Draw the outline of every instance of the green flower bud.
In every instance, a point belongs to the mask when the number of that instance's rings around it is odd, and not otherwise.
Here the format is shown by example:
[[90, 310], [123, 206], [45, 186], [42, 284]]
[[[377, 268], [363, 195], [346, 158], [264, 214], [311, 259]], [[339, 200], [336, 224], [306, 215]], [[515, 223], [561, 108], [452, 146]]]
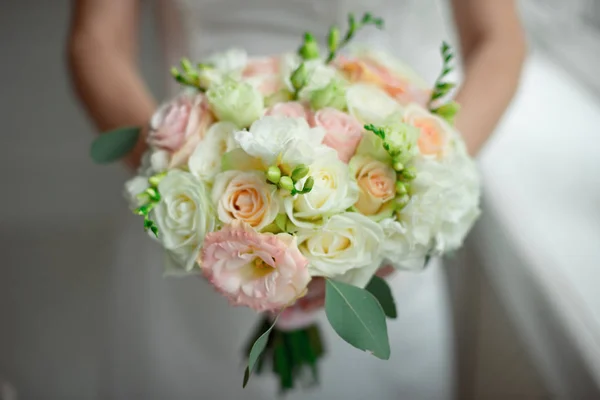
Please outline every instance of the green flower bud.
[[451, 101], [443, 105], [438, 108], [431, 110], [433, 114], [434, 113], [438, 115], [444, 119], [453, 126], [455, 118], [460, 109], [460, 105], [455, 101]]
[[194, 68], [191, 62], [188, 58], [182, 58], [181, 60], [181, 64], [183, 71], [189, 74], [190, 73], [195, 72]]
[[327, 107], [338, 109], [343, 111], [346, 107], [346, 88], [342, 82], [335, 80], [331, 80], [326, 86], [311, 93], [310, 100], [311, 107], [315, 110], [318, 110]]
[[160, 182], [166, 175], [166, 172], [162, 173], [161, 173], [151, 176], [148, 180], [151, 186], [156, 187]]
[[307, 193], [311, 191], [314, 186], [314, 179], [311, 175], [310, 177], [308, 177], [304, 184], [303, 191], [303, 193]]
[[385, 143], [389, 152], [394, 155], [394, 163], [406, 164], [417, 152], [417, 141], [420, 133], [418, 129], [410, 125], [400, 122], [396, 120], [385, 127]]
[[160, 201], [160, 195], [157, 190], [153, 187], [151, 187], [145, 190], [146, 193], [152, 201]]
[[396, 193], [400, 195], [403, 195], [407, 193], [407, 189], [404, 183], [397, 181], [395, 185]]
[[292, 192], [290, 191], [294, 190], [294, 184], [292, 180], [289, 176], [282, 176], [280, 179], [279, 183], [279, 187], [283, 189]]
[[138, 204], [144, 204], [150, 202], [150, 196], [145, 192], [143, 192], [138, 194], [137, 193], [136, 197], [139, 202]]
[[337, 50], [339, 42], [340, 37], [340, 33], [339, 28], [335, 27], [337, 26], [332, 26], [330, 29], [328, 39], [328, 47], [330, 52], [334, 52]]
[[292, 171], [291, 177], [294, 182], [296, 182], [303, 178], [307, 176], [309, 172], [309, 168], [306, 165], [302, 164], [298, 166]]
[[269, 167], [266, 174], [267, 176], [267, 180], [272, 183], [276, 184], [280, 181], [281, 175], [281, 170], [276, 166], [274, 165]]
[[400, 210], [404, 208], [408, 203], [410, 199], [411, 198], [407, 195], [402, 195], [400, 196], [399, 196], [394, 199], [395, 205], [396, 210]]
[[397, 171], [402, 171], [404, 169], [404, 165], [399, 161], [394, 161], [393, 166], [394, 170]]
[[402, 171], [402, 175], [405, 179], [410, 180], [414, 180], [416, 177], [416, 170], [413, 166], [406, 168]]
[[300, 48], [298, 52], [301, 57], [305, 60], [315, 59], [319, 58], [319, 48], [318, 44], [314, 38], [311, 33], [305, 33], [304, 42]]
[[305, 85], [307, 78], [307, 72], [306, 67], [304, 63], [302, 63], [292, 74], [290, 79], [292, 84], [292, 85], [296, 91], [298, 91]]

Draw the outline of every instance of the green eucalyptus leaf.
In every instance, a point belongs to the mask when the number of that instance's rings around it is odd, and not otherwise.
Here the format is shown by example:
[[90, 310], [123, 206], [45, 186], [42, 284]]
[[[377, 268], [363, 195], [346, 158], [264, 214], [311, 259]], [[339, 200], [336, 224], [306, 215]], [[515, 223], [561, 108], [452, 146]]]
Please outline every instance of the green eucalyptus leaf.
[[141, 131], [141, 127], [123, 127], [102, 134], [95, 139], [91, 145], [90, 154], [94, 162], [101, 164], [109, 163], [120, 159], [129, 153], [135, 146], [138, 140]]
[[382, 307], [384, 312], [387, 317], [393, 319], [397, 318], [397, 312], [393, 296], [390, 288], [386, 281], [378, 276], [375, 275], [367, 285], [366, 288], [378, 301]]
[[245, 388], [249, 380], [250, 376], [260, 357], [264, 351], [266, 347], [269, 340], [269, 336], [279, 317], [279, 314], [271, 325], [253, 344], [249, 353], [248, 360], [248, 365], [244, 373], [243, 386]]
[[375, 297], [365, 289], [327, 279], [326, 286], [325, 308], [327, 317], [332, 327], [340, 337], [353, 346], [371, 353], [378, 358], [386, 360], [390, 358], [390, 348], [384, 311]]

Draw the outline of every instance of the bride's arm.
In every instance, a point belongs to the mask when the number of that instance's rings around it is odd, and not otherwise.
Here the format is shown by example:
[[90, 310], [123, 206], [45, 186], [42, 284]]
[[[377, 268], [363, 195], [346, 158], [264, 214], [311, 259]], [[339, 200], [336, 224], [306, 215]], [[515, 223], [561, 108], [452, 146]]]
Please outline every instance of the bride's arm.
[[[146, 126], [155, 107], [154, 101], [140, 75], [136, 64], [139, 9], [139, 0], [75, 0], [72, 21], [68, 43], [68, 62], [73, 83], [77, 93], [88, 113], [100, 131], [109, 130], [120, 126], [131, 125]], [[142, 154], [145, 149], [145, 140], [140, 136], [140, 141], [126, 160], [127, 164], [133, 167], [138, 165]]]
[[514, 0], [452, 0], [454, 15], [460, 36], [461, 50], [465, 68], [465, 79], [456, 99], [462, 106], [457, 118], [457, 126], [465, 137], [470, 153], [476, 155], [492, 132], [513, 96], [517, 87], [523, 62], [526, 54], [526, 47], [523, 30], [520, 23]]

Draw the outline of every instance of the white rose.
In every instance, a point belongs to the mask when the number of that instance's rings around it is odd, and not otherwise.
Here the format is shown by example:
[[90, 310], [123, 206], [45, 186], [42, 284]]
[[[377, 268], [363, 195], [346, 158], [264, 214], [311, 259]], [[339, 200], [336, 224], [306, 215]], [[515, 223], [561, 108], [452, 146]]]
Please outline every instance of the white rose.
[[309, 193], [285, 198], [284, 203], [286, 212], [291, 221], [297, 226], [303, 228], [314, 228], [316, 224], [320, 224], [324, 218], [343, 212], [354, 204], [358, 199], [359, 192], [357, 184], [351, 176], [348, 166], [339, 159], [336, 152], [330, 148], [320, 153], [314, 164], [310, 165], [309, 175], [314, 178], [314, 186]]
[[398, 103], [382, 90], [375, 86], [367, 84], [356, 84], [349, 87], [346, 93], [347, 106], [350, 114], [363, 123], [379, 125], [383, 123], [391, 115], [395, 113], [400, 113], [402, 109], [399, 103]]
[[210, 127], [206, 134], [204, 140], [200, 142], [188, 160], [188, 165], [190, 172], [200, 179], [207, 181], [211, 181], [221, 168], [221, 160], [223, 155], [237, 147], [237, 144], [234, 139], [234, 133], [237, 129], [236, 125], [230, 122], [217, 122]]
[[380, 244], [383, 239], [383, 230], [376, 222], [358, 213], [348, 212], [332, 216], [317, 230], [301, 229], [297, 234], [300, 250], [310, 262], [309, 271], [312, 276], [322, 276], [334, 278], [340, 277], [354, 269], [370, 267], [380, 259]]
[[224, 52], [214, 53], [205, 62], [220, 72], [225, 74], [240, 73], [246, 66], [248, 62], [248, 56], [246, 50], [237, 49], [233, 48]]
[[219, 120], [232, 122], [240, 128], [244, 128], [249, 126], [263, 115], [264, 109], [264, 100], [262, 95], [258, 90], [248, 83], [237, 82], [231, 79], [227, 79], [224, 83], [211, 87], [206, 93], [210, 107]]
[[171, 156], [167, 151], [163, 150], [156, 150], [151, 153], [150, 159], [150, 165], [152, 170], [156, 172], [164, 172], [169, 168], [169, 164]]
[[153, 209], [152, 213], [159, 230], [159, 238], [165, 248], [178, 255], [183, 269], [189, 272], [194, 267], [197, 256], [206, 234], [214, 230], [216, 221], [213, 207], [204, 184], [191, 174], [180, 170], [172, 170], [159, 182], [158, 189], [162, 199], [157, 206]]
[[422, 158], [416, 159], [415, 164], [417, 171], [417, 177], [411, 184], [411, 198], [407, 206], [403, 208], [400, 214], [400, 221], [406, 230], [406, 238], [410, 251], [424, 252], [429, 251], [435, 255], [456, 249], [460, 247], [465, 237], [480, 213], [479, 206], [480, 188], [479, 175], [474, 163], [466, 154], [459, 151], [453, 151], [453, 156], [441, 161]]
[[325, 147], [321, 145], [325, 132], [322, 128], [310, 128], [305, 119], [269, 116], [265, 116], [253, 124], [249, 131], [240, 131], [235, 133], [235, 138], [239, 145], [248, 155], [260, 159], [265, 166], [278, 164], [286, 173], [290, 173], [293, 167], [300, 164], [310, 165], [313, 161], [318, 150]]
[[279, 212], [280, 204], [276, 186], [267, 184], [264, 173], [253, 171], [249, 172], [239, 171], [227, 171], [216, 175], [212, 193], [212, 199], [217, 208], [218, 218], [225, 224], [229, 224], [235, 220], [242, 220], [258, 231], [262, 229], [273, 222]]

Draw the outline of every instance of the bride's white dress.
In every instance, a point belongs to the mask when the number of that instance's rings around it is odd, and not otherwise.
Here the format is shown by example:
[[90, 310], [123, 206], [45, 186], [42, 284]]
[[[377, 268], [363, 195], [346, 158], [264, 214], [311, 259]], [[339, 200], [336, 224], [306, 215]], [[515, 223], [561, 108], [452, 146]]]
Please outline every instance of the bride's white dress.
[[[242, 346], [258, 317], [251, 310], [231, 308], [203, 279], [166, 279], [161, 278], [159, 249], [145, 237], [139, 224], [123, 226], [123, 236], [127, 240], [120, 243], [118, 258], [122, 268], [115, 277], [117, 313], [112, 346], [113, 398], [185, 399], [192, 398], [219, 399], [266, 399], [275, 397], [277, 389], [275, 379], [255, 376], [247, 389], [242, 389]], [[387, 27], [385, 33], [371, 31], [364, 34], [362, 40], [387, 48], [417, 64], [430, 80], [439, 69], [438, 49], [445, 32], [435, 1], [414, 0], [401, 6], [398, 1], [371, 0], [367, 3], [358, 0], [181, 0], [177, 3], [163, 1], [160, 14], [169, 62], [173, 63], [184, 54], [193, 59], [200, 59], [210, 53], [235, 46], [247, 49], [250, 54], [267, 54], [293, 50], [298, 46], [303, 32], [309, 30], [322, 39], [333, 22], [344, 26], [347, 14], [352, 11], [359, 15], [368, 10], [385, 18]], [[388, 362], [378, 360], [347, 345], [332, 332], [323, 316], [321, 320], [329, 351], [321, 366], [322, 384], [318, 388], [291, 394], [290, 399], [365, 399], [451, 399], [452, 385], [452, 367], [450, 307], [442, 272], [438, 264], [420, 274], [398, 274], [392, 281], [399, 312], [398, 320], [389, 323], [392, 357]]]

